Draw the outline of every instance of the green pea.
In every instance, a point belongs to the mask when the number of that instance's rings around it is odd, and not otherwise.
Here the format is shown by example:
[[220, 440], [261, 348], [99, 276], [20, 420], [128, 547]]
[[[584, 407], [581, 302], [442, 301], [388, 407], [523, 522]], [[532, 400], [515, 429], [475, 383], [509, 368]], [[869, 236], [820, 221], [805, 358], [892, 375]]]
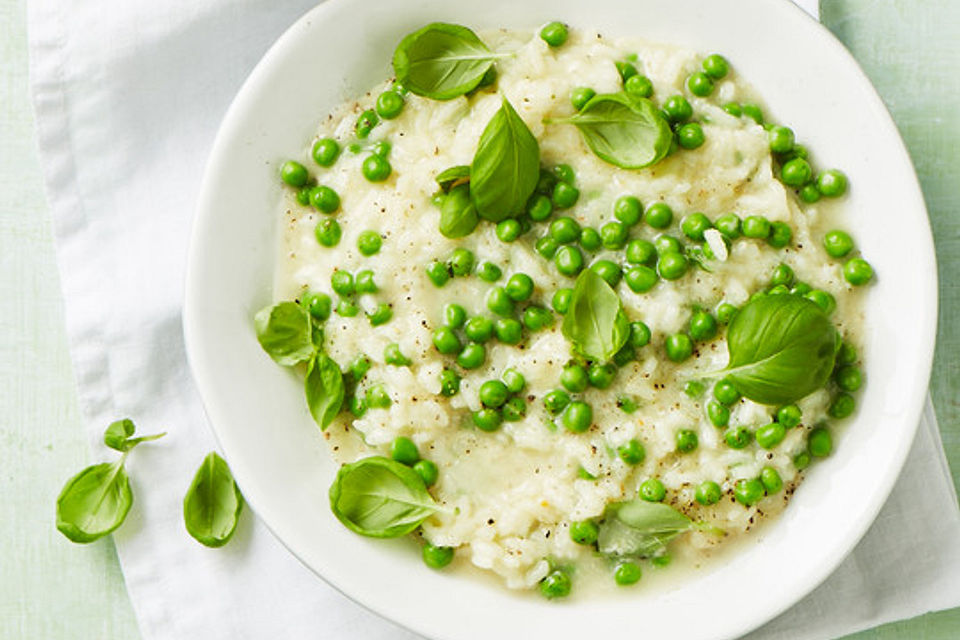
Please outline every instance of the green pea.
[[771, 223], [770, 234], [767, 239], [768, 244], [775, 248], [783, 248], [789, 245], [792, 239], [792, 231], [788, 224], [783, 222], [778, 221]]
[[773, 422], [760, 427], [756, 430], [755, 437], [758, 444], [765, 449], [772, 449], [782, 442], [785, 436], [785, 426], [777, 422]]
[[559, 217], [552, 221], [549, 227], [550, 236], [559, 244], [566, 244], [574, 242], [580, 238], [581, 230], [580, 226], [573, 218], [565, 217]]
[[526, 383], [524, 376], [519, 371], [514, 368], [507, 368], [502, 375], [502, 379], [507, 389], [510, 393], [515, 394], [522, 392], [525, 387]]
[[478, 343], [482, 343], [488, 340], [493, 336], [494, 328], [493, 322], [490, 319], [483, 316], [475, 316], [467, 320], [463, 326], [465, 335], [471, 340]]
[[363, 256], [372, 256], [379, 252], [382, 245], [382, 239], [378, 232], [368, 230], [362, 232], [358, 237], [357, 243], [358, 249]]
[[576, 246], [564, 245], [557, 250], [554, 260], [557, 269], [561, 274], [569, 277], [573, 277], [580, 273], [583, 268], [584, 259], [581, 252]]
[[740, 394], [733, 383], [727, 379], [722, 379], [714, 385], [713, 394], [718, 401], [727, 406], [731, 406], [740, 399]]
[[692, 116], [693, 112], [691, 105], [682, 95], [675, 95], [668, 98], [663, 104], [662, 110], [668, 121], [672, 123], [678, 123], [686, 121]]
[[828, 292], [814, 288], [803, 296], [816, 304], [827, 314], [832, 314], [836, 307], [836, 302], [833, 296]]
[[713, 227], [708, 217], [702, 213], [696, 212], [688, 215], [683, 218], [681, 222], [681, 230], [687, 237], [693, 240], [700, 241], [704, 241], [704, 232]]
[[793, 131], [787, 127], [777, 125], [772, 127], [768, 132], [769, 147], [772, 152], [782, 154], [788, 153], [793, 150], [795, 142], [795, 136]]
[[617, 250], [621, 249], [626, 245], [629, 233], [628, 227], [624, 224], [620, 222], [615, 222], [611, 221], [603, 225], [600, 230], [600, 236], [603, 247], [612, 250]]
[[561, 421], [564, 427], [569, 431], [575, 433], [581, 433], [589, 429], [592, 422], [592, 407], [584, 401], [573, 401], [568, 404], [561, 417]]
[[369, 182], [383, 182], [389, 177], [392, 171], [392, 167], [387, 159], [377, 154], [371, 154], [362, 162], [362, 174]]
[[857, 391], [862, 385], [862, 374], [859, 368], [848, 365], [842, 367], [837, 370], [834, 377], [840, 389], [851, 393]]
[[825, 427], [816, 427], [810, 433], [808, 439], [808, 446], [809, 452], [812, 456], [820, 458], [829, 456], [832, 452], [832, 438], [829, 430]]
[[440, 353], [445, 355], [458, 354], [462, 347], [461, 343], [454, 330], [446, 326], [441, 326], [434, 329], [432, 336], [433, 344]]
[[368, 314], [368, 318], [372, 326], [380, 326], [388, 322], [392, 319], [393, 312], [392, 307], [389, 303], [384, 302], [377, 305], [377, 306], [372, 312]]
[[463, 306], [455, 303], [449, 303], [444, 308], [444, 317], [446, 325], [454, 329], [462, 327], [466, 321], [467, 313]]
[[811, 204], [818, 202], [822, 195], [817, 187], [815, 183], [809, 183], [800, 188], [798, 193], [801, 200], [806, 203]]
[[638, 348], [645, 346], [651, 341], [651, 331], [647, 325], [640, 321], [635, 321], [630, 323], [630, 335], [628, 341], [628, 345]]
[[820, 193], [827, 197], [840, 197], [846, 192], [848, 183], [846, 175], [842, 172], [836, 169], [831, 169], [818, 174], [816, 181], [817, 187]]
[[474, 255], [470, 250], [463, 248], [457, 248], [452, 253], [449, 263], [451, 272], [453, 276], [461, 277], [469, 275], [472, 272], [475, 261]]
[[550, 196], [557, 181], [556, 176], [551, 172], [545, 168], [541, 168], [535, 193], [544, 194], [542, 195]]
[[669, 280], [676, 280], [682, 277], [686, 272], [688, 268], [688, 263], [686, 258], [682, 253], [670, 251], [665, 253], [661, 254], [657, 262], [657, 272], [662, 279]]
[[423, 481], [425, 486], [429, 487], [436, 483], [439, 473], [437, 465], [433, 462], [429, 460], [418, 460], [413, 466], [413, 470], [420, 476]]
[[666, 228], [672, 223], [673, 217], [673, 210], [665, 203], [660, 202], [652, 204], [648, 207], [645, 213], [645, 220], [647, 224], [656, 229], [662, 229]]
[[355, 292], [355, 283], [353, 275], [347, 271], [339, 270], [335, 270], [331, 275], [331, 286], [334, 292], [342, 296], [352, 296]]
[[486, 432], [492, 432], [498, 430], [502, 423], [502, 417], [499, 411], [495, 409], [486, 408], [472, 413], [472, 420], [475, 426], [479, 429]]
[[587, 388], [589, 380], [587, 371], [583, 366], [573, 363], [564, 367], [561, 373], [560, 380], [562, 386], [567, 390], [574, 393], [578, 393], [583, 391]]
[[652, 263], [656, 257], [656, 249], [654, 244], [644, 239], [633, 239], [626, 246], [625, 258], [628, 263], [640, 265], [648, 265]]
[[312, 156], [314, 160], [318, 165], [326, 167], [332, 166], [337, 159], [340, 153], [340, 146], [333, 138], [323, 138], [316, 141], [312, 148]]
[[752, 506], [761, 500], [765, 494], [764, 486], [760, 480], [755, 478], [747, 480], [743, 479], [736, 481], [734, 488], [734, 496], [737, 501], [746, 506]]
[[780, 475], [775, 468], [766, 465], [761, 471], [760, 476], [760, 480], [768, 495], [771, 495], [779, 492], [783, 487], [783, 482]]
[[684, 393], [691, 398], [698, 398], [702, 396], [705, 390], [705, 386], [701, 381], [695, 380], [688, 380], [684, 385]]
[[526, 412], [526, 402], [522, 397], [514, 396], [505, 403], [501, 410], [503, 420], [507, 422], [516, 422], [522, 420]]
[[551, 199], [554, 207], [558, 209], [566, 209], [575, 205], [579, 197], [579, 190], [572, 185], [566, 182], [558, 181], [554, 187]]
[[355, 277], [355, 290], [357, 294], [370, 294], [378, 292], [378, 287], [374, 279], [374, 275], [371, 269], [364, 269], [359, 271], [358, 271]]
[[571, 591], [571, 580], [569, 575], [564, 571], [560, 569], [555, 569], [540, 581], [539, 586], [541, 594], [548, 599], [551, 599], [568, 596]]
[[551, 302], [553, 308], [558, 314], [563, 315], [567, 313], [572, 295], [572, 289], [568, 288], [560, 288], [553, 294]]
[[498, 315], [506, 317], [512, 315], [514, 311], [514, 302], [509, 295], [507, 291], [504, 287], [497, 286], [490, 289], [486, 298], [486, 305], [489, 310]]
[[587, 87], [577, 87], [571, 92], [571, 96], [570, 98], [572, 106], [578, 111], [582, 110], [583, 108], [596, 94], [594, 89]]
[[583, 520], [570, 523], [570, 537], [576, 543], [582, 545], [593, 545], [597, 540], [599, 529], [596, 523], [591, 520]]
[[512, 318], [499, 318], [494, 324], [494, 332], [498, 340], [505, 344], [515, 345], [520, 343], [522, 339], [522, 326], [520, 322]]
[[621, 81], [625, 83], [630, 78], [637, 75], [638, 71], [632, 63], [628, 61], [618, 61], [614, 63], [621, 78]]
[[550, 414], [555, 415], [559, 414], [570, 402], [570, 397], [567, 392], [561, 389], [556, 389], [546, 393], [543, 400], [545, 408]]
[[642, 98], [649, 98], [653, 95], [654, 89], [652, 82], [648, 77], [638, 73], [626, 79], [623, 84], [624, 90], [627, 94]]
[[522, 316], [522, 324], [529, 330], [533, 332], [539, 331], [552, 325], [554, 320], [553, 316], [548, 309], [535, 305], [531, 305], [524, 310]]
[[678, 333], [667, 336], [665, 343], [665, 348], [667, 356], [671, 361], [679, 363], [689, 358], [693, 352], [693, 345], [690, 337], [682, 333]]
[[698, 503], [706, 506], [716, 504], [722, 498], [722, 491], [720, 485], [713, 481], [708, 480], [699, 484], [695, 491], [695, 498]]
[[722, 56], [718, 54], [713, 54], [703, 59], [702, 66], [707, 75], [714, 80], [718, 80], [723, 78], [727, 75], [729, 68], [727, 60]]
[[850, 285], [859, 286], [864, 285], [872, 279], [873, 275], [873, 270], [870, 264], [865, 260], [861, 258], [853, 258], [844, 263], [843, 270], [844, 277]]
[[422, 557], [425, 564], [432, 569], [440, 569], [445, 567], [452, 562], [454, 555], [454, 549], [451, 547], [435, 546], [427, 542], [422, 549]]
[[513, 242], [520, 237], [522, 231], [520, 222], [517, 219], [509, 218], [498, 223], [496, 227], [496, 234], [499, 239], [507, 244]]
[[687, 429], [682, 429], [677, 431], [676, 436], [676, 450], [680, 453], [689, 453], [697, 449], [698, 445], [698, 436], [695, 431]]
[[739, 238], [741, 234], [741, 220], [735, 213], [728, 213], [720, 216], [715, 220], [715, 225], [722, 235], [731, 240]]
[[478, 265], [476, 271], [477, 277], [486, 282], [492, 283], [498, 280], [502, 277], [502, 270], [496, 265], [488, 261], [484, 261]]
[[366, 403], [368, 407], [373, 409], [380, 408], [388, 408], [393, 402], [382, 384], [377, 384], [368, 388], [366, 392]]
[[355, 127], [355, 131], [357, 138], [363, 139], [367, 138], [372, 130], [379, 122], [379, 118], [376, 111], [372, 109], [369, 109], [362, 112], [358, 118]]
[[288, 185], [294, 187], [302, 187], [309, 181], [309, 173], [305, 166], [298, 162], [290, 160], [281, 165], [280, 175], [283, 182]]
[[770, 279], [770, 283], [772, 286], [783, 285], [788, 287], [793, 283], [795, 275], [792, 268], [789, 265], [781, 263], [775, 267]]
[[856, 403], [853, 397], [847, 393], [839, 393], [834, 399], [828, 410], [829, 415], [837, 419], [842, 419], [848, 417], [854, 412]]
[[705, 143], [705, 135], [701, 124], [694, 122], [690, 122], [679, 127], [676, 132], [677, 143], [684, 149], [691, 150], [698, 148]]
[[765, 239], [770, 235], [771, 227], [770, 221], [761, 216], [749, 216], [743, 220], [742, 227], [742, 232], [745, 237], [759, 239]]
[[535, 244], [535, 249], [544, 259], [553, 259], [558, 251], [559, 245], [551, 236], [547, 235], [538, 239]]
[[619, 265], [612, 261], [608, 260], [598, 260], [590, 266], [590, 269], [599, 276], [612, 287], [616, 287], [622, 276], [622, 271]]
[[336, 220], [328, 219], [323, 219], [315, 226], [315, 235], [316, 239], [320, 245], [330, 248], [336, 246], [339, 242], [342, 236], [342, 230], [339, 224]]
[[456, 360], [458, 365], [465, 369], [469, 370], [478, 368], [484, 364], [486, 355], [484, 345], [471, 342], [464, 346], [458, 355]]
[[799, 407], [795, 404], [791, 404], [779, 408], [776, 415], [776, 421], [782, 425], [786, 429], [791, 429], [800, 425], [802, 418], [802, 413]]
[[717, 333], [717, 323], [713, 316], [708, 312], [703, 310], [697, 310], [692, 314], [690, 322], [690, 337], [695, 340], [704, 341], [713, 339]]
[[575, 173], [572, 167], [568, 164], [561, 163], [553, 167], [553, 172], [559, 182], [564, 182], [571, 185], [574, 184], [575, 178]]
[[479, 398], [482, 404], [488, 408], [499, 408], [505, 403], [510, 394], [505, 384], [498, 380], [488, 380], [481, 385], [479, 391]]
[[724, 111], [734, 117], [738, 118], [742, 116], [743, 112], [742, 108], [740, 104], [734, 102], [730, 102], [723, 106]]
[[854, 247], [854, 242], [849, 234], [841, 230], [831, 230], [824, 235], [823, 244], [825, 250], [831, 257], [838, 258], [842, 258], [851, 252]]
[[647, 266], [639, 265], [628, 269], [624, 275], [624, 279], [628, 287], [636, 293], [643, 293], [649, 291], [657, 282], [659, 278], [655, 270]]
[[617, 452], [620, 458], [628, 465], [634, 466], [643, 462], [645, 458], [645, 448], [637, 439], [631, 439], [625, 444], [618, 447]]
[[599, 389], [607, 389], [613, 382], [616, 376], [617, 370], [616, 366], [610, 363], [602, 364], [596, 362], [591, 364], [588, 370], [588, 378], [590, 385]]
[[742, 449], [749, 445], [753, 438], [753, 434], [744, 426], [730, 427], [724, 434], [724, 440], [728, 446], [734, 449]]
[[797, 188], [801, 187], [809, 181], [812, 174], [812, 170], [810, 164], [802, 158], [795, 158], [785, 163], [781, 169], [781, 181], [788, 186]]
[[841, 344], [841, 346], [836, 357], [836, 362], [841, 365], [854, 364], [858, 358], [855, 347], [847, 341], [845, 339]]
[[526, 274], [522, 273], [514, 273], [508, 280], [504, 288], [507, 296], [512, 300], [516, 302], [522, 302], [528, 300], [533, 293], [534, 285], [532, 278]]
[[660, 502], [665, 498], [666, 492], [664, 485], [659, 479], [653, 478], [649, 478], [642, 483], [639, 488], [639, 496], [644, 500], [650, 502]]
[[410, 466], [414, 465], [420, 458], [418, 450], [414, 442], [409, 437], [401, 436], [393, 440], [390, 449], [390, 455], [392, 459], [405, 465]]
[[297, 189], [295, 197], [296, 201], [301, 205], [306, 206], [310, 205], [311, 201], [311, 196], [312, 188], [309, 186], [304, 186]]
[[336, 309], [336, 313], [342, 317], [354, 317], [358, 315], [360, 310], [358, 304], [347, 298], [341, 298], [338, 302]]
[[404, 106], [404, 98], [399, 92], [392, 90], [387, 90], [378, 96], [375, 106], [376, 111], [379, 116], [385, 119], [393, 119], [400, 115]]
[[741, 105], [742, 114], [754, 120], [757, 125], [762, 125], [764, 121], [764, 117], [762, 111], [758, 105], [745, 103]]
[[715, 400], [709, 400], [706, 405], [706, 411], [709, 419], [712, 424], [717, 427], [720, 428], [727, 426], [730, 418], [730, 410], [724, 405]]
[[527, 215], [534, 221], [542, 221], [548, 218], [551, 214], [553, 210], [552, 201], [546, 195], [535, 194], [528, 202], [526, 209]]
[[440, 374], [441, 394], [446, 397], [451, 397], [457, 394], [460, 388], [460, 376], [455, 372], [449, 369], [443, 369]]
[[614, 579], [617, 585], [622, 586], [629, 586], [635, 584], [641, 579], [642, 571], [639, 565], [634, 562], [628, 561], [623, 561], [618, 564], [614, 572]]
[[329, 214], [335, 212], [340, 206], [341, 202], [338, 194], [331, 188], [327, 186], [321, 185], [310, 189], [310, 201], [313, 206], [321, 212]]
[[389, 365], [398, 366], [407, 366], [411, 364], [410, 359], [403, 355], [398, 344], [396, 343], [389, 343], [384, 349], [384, 362]]
[[799, 472], [805, 469], [810, 466], [811, 461], [811, 457], [808, 451], [803, 451], [796, 455], [793, 459], [793, 463], [795, 467]]
[[540, 32], [540, 38], [551, 47], [560, 47], [568, 40], [568, 30], [565, 24], [559, 21], [555, 21], [549, 23], [542, 28]]
[[330, 317], [332, 305], [331, 299], [327, 294], [319, 293], [310, 293], [305, 296], [303, 300], [303, 305], [309, 312], [312, 317], [322, 322]]
[[426, 268], [426, 274], [433, 284], [437, 287], [441, 287], [445, 285], [451, 276], [448, 266], [436, 260], [430, 263]]
[[724, 324], [729, 324], [738, 311], [737, 307], [727, 302], [721, 302], [716, 309], [716, 316], [719, 323]]
[[634, 226], [641, 220], [643, 212], [641, 202], [635, 196], [625, 195], [620, 197], [615, 201], [613, 210], [615, 218], [627, 228]]

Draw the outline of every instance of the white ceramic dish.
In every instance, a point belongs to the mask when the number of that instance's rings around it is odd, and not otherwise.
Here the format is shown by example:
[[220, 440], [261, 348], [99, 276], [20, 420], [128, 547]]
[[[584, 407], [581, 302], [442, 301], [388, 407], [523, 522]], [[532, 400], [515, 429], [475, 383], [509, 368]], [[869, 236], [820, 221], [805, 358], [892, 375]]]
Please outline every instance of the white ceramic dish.
[[[433, 638], [549, 637], [557, 640], [618, 634], [636, 624], [646, 637], [727, 638], [743, 634], [777, 615], [813, 589], [837, 566], [868, 528], [890, 491], [911, 444], [928, 381], [934, 343], [937, 287], [933, 246], [923, 202], [910, 161], [887, 111], [854, 60], [827, 31], [786, 0], [590, 0], [487, 0], [482, 3], [423, 0], [410, 2], [329, 0], [291, 27], [260, 62], [237, 96], [222, 125], [209, 160], [192, 239], [184, 315], [188, 355], [210, 420], [247, 500], [277, 537], [311, 569], [350, 597], [391, 620]], [[336, 471], [319, 432], [307, 413], [299, 379], [274, 363], [260, 350], [252, 328], [253, 313], [271, 301], [279, 161], [305, 147], [321, 116], [341, 100], [358, 95], [388, 75], [392, 50], [403, 34], [436, 19], [477, 28], [534, 27], [554, 18], [614, 35], [632, 35], [707, 52], [721, 52], [764, 97], [775, 120], [789, 124], [824, 163], [845, 169], [853, 185], [846, 202], [850, 227], [879, 275], [866, 301], [866, 384], [858, 415], [838, 439], [835, 454], [812, 471], [784, 514], [729, 560], [669, 590], [624, 598], [553, 602], [519, 596], [483, 583], [429, 570], [404, 543], [365, 539], [348, 531], [330, 513], [326, 493]], [[733, 606], [727, 594], [749, 594], [750, 606]]]

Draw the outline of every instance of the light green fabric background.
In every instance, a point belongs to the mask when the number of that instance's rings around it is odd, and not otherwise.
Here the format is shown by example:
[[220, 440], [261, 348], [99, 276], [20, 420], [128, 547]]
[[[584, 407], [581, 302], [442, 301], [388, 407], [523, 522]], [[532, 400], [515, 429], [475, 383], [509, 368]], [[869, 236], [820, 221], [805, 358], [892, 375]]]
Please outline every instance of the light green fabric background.
[[[134, 640], [139, 637], [111, 539], [80, 547], [72, 545], [56, 532], [53, 523], [54, 500], [65, 479], [90, 462], [68, 353], [49, 214], [43, 192], [28, 87], [24, 0], [0, 0], [0, 639], [69, 639]], [[960, 66], [960, 3], [955, 0], [822, 0], [822, 20], [854, 53], [893, 113], [916, 165], [933, 224], [939, 261], [941, 305], [938, 345], [931, 387], [955, 484], [960, 485], [960, 328], [960, 219], [960, 82], [956, 73]], [[859, 639], [949, 639], [960, 637], [960, 608], [894, 624], [852, 636]], [[888, 312], [903, 316], [903, 331], [909, 331], [910, 309], [889, 308]], [[890, 250], [896, 251], [896, 229], [890, 229]]]

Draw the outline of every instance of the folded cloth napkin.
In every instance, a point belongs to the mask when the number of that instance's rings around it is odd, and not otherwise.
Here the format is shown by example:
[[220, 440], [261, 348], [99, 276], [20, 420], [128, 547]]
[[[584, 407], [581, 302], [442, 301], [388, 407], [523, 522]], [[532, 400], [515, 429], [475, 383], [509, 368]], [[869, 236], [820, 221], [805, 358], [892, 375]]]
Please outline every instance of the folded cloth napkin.
[[[129, 464], [137, 500], [127, 522], [114, 536], [130, 597], [146, 640], [300, 638], [416, 638], [351, 602], [303, 567], [250, 513], [245, 514], [233, 543], [213, 552], [190, 540], [182, 525], [180, 501], [203, 455], [215, 447], [185, 360], [180, 313], [187, 243], [203, 166], [218, 125], [233, 95], [264, 51], [312, 3], [307, 0], [197, 0], [69, 2], [35, 0], [28, 5], [32, 84], [47, 191], [54, 221], [71, 352], [91, 441], [98, 449], [103, 427], [118, 416], [134, 416], [143, 434], [167, 429], [168, 437], [138, 449]], [[757, 638], [826, 638], [960, 603], [960, 519], [932, 410], [929, 406], [900, 481], [874, 527], [834, 575], [801, 603], [750, 637]]]

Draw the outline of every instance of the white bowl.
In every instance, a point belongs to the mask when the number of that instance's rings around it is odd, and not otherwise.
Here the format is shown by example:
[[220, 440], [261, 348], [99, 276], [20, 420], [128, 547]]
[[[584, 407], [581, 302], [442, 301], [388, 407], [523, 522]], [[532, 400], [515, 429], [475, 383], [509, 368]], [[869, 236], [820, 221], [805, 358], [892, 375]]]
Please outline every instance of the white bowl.
[[[274, 534], [311, 569], [351, 598], [403, 626], [434, 638], [548, 637], [558, 639], [618, 635], [633, 627], [648, 637], [728, 638], [750, 631], [792, 605], [828, 576], [866, 531], [888, 495], [910, 447], [928, 382], [934, 344], [937, 288], [933, 247], [924, 205], [909, 158], [885, 107], [851, 56], [827, 31], [786, 0], [590, 0], [485, 0], [482, 4], [450, 1], [331, 0], [310, 11], [278, 40], [244, 84], [223, 122], [209, 160], [192, 239], [184, 313], [187, 352], [210, 420], [245, 497]], [[325, 111], [389, 76], [392, 50], [403, 34], [437, 19], [481, 28], [533, 28], [553, 18], [614, 35], [633, 35], [727, 56], [738, 72], [762, 92], [776, 121], [789, 123], [817, 155], [850, 175], [849, 225], [878, 276], [866, 300], [866, 383], [858, 415], [838, 439], [835, 454], [813, 470], [783, 515], [728, 561], [676, 587], [626, 598], [549, 602], [427, 569], [406, 544], [362, 538], [348, 531], [330, 513], [326, 492], [337, 470], [304, 404], [300, 381], [266, 357], [255, 339], [252, 322], [255, 311], [270, 303], [279, 189], [276, 172], [279, 161], [304, 147]]]

